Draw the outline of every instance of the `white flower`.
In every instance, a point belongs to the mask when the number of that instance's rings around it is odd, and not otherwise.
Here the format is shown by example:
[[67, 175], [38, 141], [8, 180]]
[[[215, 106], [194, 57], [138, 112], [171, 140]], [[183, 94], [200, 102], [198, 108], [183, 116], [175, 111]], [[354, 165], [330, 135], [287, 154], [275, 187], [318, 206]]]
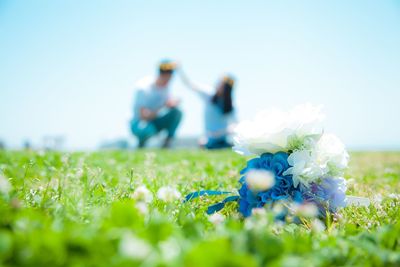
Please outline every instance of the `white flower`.
[[376, 205], [380, 205], [382, 202], [383, 198], [381, 194], [376, 194], [378, 195], [374, 195], [372, 198], [372, 203]]
[[395, 199], [399, 199], [400, 201], [400, 194], [397, 194], [391, 193], [387, 196], [390, 198]]
[[315, 204], [311, 203], [306, 203], [301, 205], [297, 204], [293, 204], [292, 207], [294, 214], [300, 217], [307, 218], [312, 218], [317, 217], [319, 210], [318, 212], [318, 208]]
[[81, 178], [83, 176], [84, 172], [85, 171], [81, 168], [78, 168], [76, 171], [76, 176], [77, 178]]
[[285, 171], [283, 175], [293, 175], [292, 180], [293, 178], [293, 184], [296, 188], [300, 182], [301, 183], [307, 186], [312, 182], [314, 182], [320, 178], [324, 173], [324, 171], [318, 163], [313, 152], [309, 150], [302, 150], [300, 151], [296, 151], [289, 155], [288, 160], [289, 165], [292, 166]]
[[144, 215], [148, 213], [148, 207], [146, 203], [144, 202], [140, 202], [136, 203], [135, 207], [137, 208], [140, 213]]
[[325, 224], [318, 219], [314, 219], [311, 223], [311, 230], [316, 233], [319, 233], [324, 231], [326, 227], [325, 228]]
[[284, 175], [293, 175], [293, 183], [296, 188], [300, 182], [301, 183], [307, 186], [312, 182], [314, 182], [324, 177], [334, 177], [342, 175], [348, 164], [349, 156], [342, 142], [335, 136], [331, 134], [324, 134], [318, 141], [308, 148], [300, 150], [296, 150], [288, 156], [288, 162], [291, 167], [285, 171]]
[[171, 202], [177, 200], [181, 198], [181, 193], [175, 188], [167, 186], [160, 188], [157, 193], [157, 197], [161, 200], [165, 201], [166, 202]]
[[166, 261], [168, 262], [172, 261], [178, 257], [181, 253], [181, 247], [179, 242], [180, 241], [172, 238], [171, 238], [164, 241], [159, 242], [158, 245], [160, 249], [162, 258]]
[[264, 111], [257, 114], [254, 120], [240, 122], [235, 129], [234, 144], [234, 149], [237, 153], [246, 155], [251, 154], [261, 154], [266, 152], [275, 153], [281, 151], [286, 152], [290, 150], [298, 149], [319, 138], [323, 131], [322, 124], [324, 117], [320, 111], [321, 108], [308, 104], [298, 106], [287, 112], [275, 109]]
[[286, 211], [286, 207], [285, 202], [280, 200], [275, 203], [274, 204], [272, 208], [272, 212], [276, 215], [280, 215]]
[[140, 186], [133, 192], [132, 197], [134, 199], [138, 202], [143, 202], [148, 203], [152, 202], [153, 198], [153, 194], [148, 190], [146, 186], [142, 185], [143, 186]]
[[370, 199], [362, 197], [348, 196], [346, 198], [346, 206], [363, 206], [367, 207], [371, 205], [371, 203]]
[[119, 250], [120, 254], [126, 257], [137, 260], [141, 260], [144, 259], [150, 254], [152, 249], [150, 244], [144, 240], [134, 236], [134, 235], [130, 233], [126, 233], [122, 238], [119, 245]]
[[219, 213], [215, 213], [211, 215], [208, 218], [208, 219], [212, 224], [216, 225], [220, 224], [225, 220], [225, 216]]
[[0, 176], [0, 192], [6, 195], [7, 194], [11, 191], [12, 187], [8, 179], [5, 177], [1, 175]]
[[262, 217], [266, 216], [267, 213], [265, 208], [253, 208], [251, 212], [252, 216], [258, 217]]
[[317, 144], [316, 148], [317, 160], [320, 164], [328, 169], [328, 174], [331, 176], [337, 176], [343, 174], [343, 170], [348, 167], [349, 156], [343, 143], [335, 135], [331, 134], [324, 134], [320, 139]]
[[258, 191], [264, 191], [274, 186], [275, 182], [275, 178], [273, 173], [269, 171], [261, 170], [250, 170], [246, 175], [246, 183], [251, 190]]
[[61, 161], [64, 165], [68, 165], [68, 163], [70, 159], [70, 155], [69, 154], [65, 154], [61, 157]]

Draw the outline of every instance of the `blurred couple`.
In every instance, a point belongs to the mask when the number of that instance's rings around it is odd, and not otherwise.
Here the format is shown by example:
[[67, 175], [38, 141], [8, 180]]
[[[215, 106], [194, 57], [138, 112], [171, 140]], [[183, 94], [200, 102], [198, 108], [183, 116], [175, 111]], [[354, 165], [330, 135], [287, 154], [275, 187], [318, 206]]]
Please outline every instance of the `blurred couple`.
[[174, 74], [178, 72], [184, 84], [189, 88], [194, 91], [205, 104], [204, 113], [204, 121], [205, 137], [200, 141], [200, 145], [207, 149], [215, 149], [231, 147], [228, 137], [236, 120], [235, 111], [232, 100], [232, 94], [235, 82], [233, 77], [226, 75], [221, 78], [214, 89], [210, 86], [203, 86], [192, 83], [184, 73], [181, 67], [175, 62], [168, 60], [164, 60], [159, 64], [157, 76], [155, 78], [149, 77], [144, 78], [136, 83], [136, 94], [134, 104], [134, 116], [130, 124], [131, 130], [138, 140], [138, 147], [143, 149], [149, 139], [155, 136], [164, 130], [167, 134], [162, 144], [162, 148], [169, 148], [173, 142], [177, 129], [180, 125], [183, 114], [179, 107], [180, 101], [172, 97], [169, 85]]

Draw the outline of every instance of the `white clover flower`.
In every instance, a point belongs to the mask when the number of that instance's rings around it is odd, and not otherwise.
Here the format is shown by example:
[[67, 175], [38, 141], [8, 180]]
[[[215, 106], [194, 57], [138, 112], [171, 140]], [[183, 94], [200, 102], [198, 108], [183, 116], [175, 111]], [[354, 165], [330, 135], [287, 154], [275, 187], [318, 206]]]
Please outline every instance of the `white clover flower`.
[[81, 168], [77, 168], [76, 171], [76, 176], [77, 178], [81, 178], [83, 176], [84, 172], [85, 171]]
[[148, 207], [146, 203], [144, 202], [139, 202], [135, 204], [135, 206], [141, 214], [145, 215], [148, 214]]
[[372, 203], [376, 205], [380, 205], [382, 202], [383, 198], [381, 194], [377, 194], [373, 196], [372, 199]]
[[252, 210], [252, 216], [247, 217], [245, 220], [245, 229], [251, 230], [260, 229], [265, 229], [269, 223], [269, 222], [266, 210], [265, 208], [255, 208], [253, 209]]
[[261, 112], [257, 114], [254, 120], [244, 121], [238, 124], [234, 132], [234, 149], [237, 153], [246, 155], [253, 154], [261, 154], [266, 152], [275, 153], [280, 151], [287, 152], [290, 150], [298, 149], [309, 143], [313, 140], [318, 140], [323, 131], [322, 124], [324, 117], [320, 111], [321, 107], [318, 107], [307, 104], [298, 106], [287, 112], [282, 111], [277, 109], [273, 109]]
[[159, 242], [158, 245], [160, 249], [162, 258], [166, 261], [168, 262], [172, 261], [178, 257], [181, 253], [181, 249], [182, 250], [180, 245], [179, 240], [178, 240], [171, 238], [164, 241]]
[[311, 182], [315, 182], [321, 178], [326, 177], [332, 177], [341, 176], [348, 165], [349, 156], [342, 142], [335, 136], [331, 134], [323, 134], [321, 138], [310, 147], [305, 149], [296, 150], [288, 156], [288, 162], [291, 167], [285, 171], [284, 175], [293, 175], [293, 183], [296, 188], [300, 182], [306, 186], [308, 186]]
[[138, 202], [140, 202], [151, 203], [153, 199], [153, 195], [150, 190], [148, 190], [146, 186], [142, 185], [143, 186], [140, 186], [133, 192], [132, 197], [134, 199]]
[[219, 213], [215, 213], [211, 215], [208, 218], [208, 219], [212, 224], [217, 225], [218, 225], [224, 222], [225, 218], [225, 216]]
[[6, 195], [7, 194], [11, 191], [12, 187], [11, 184], [7, 178], [1, 175], [0, 176], [0, 192]]
[[362, 197], [348, 196], [346, 198], [346, 206], [363, 206], [367, 207], [371, 205], [371, 200], [367, 198]]
[[311, 223], [311, 230], [316, 233], [318, 233], [322, 232], [326, 229], [325, 224], [318, 219], [314, 219]]
[[272, 212], [276, 215], [279, 215], [285, 212], [286, 210], [286, 206], [284, 201], [278, 201], [275, 203], [274, 204], [272, 208]]
[[267, 216], [266, 215], [267, 213], [265, 208], [253, 208], [251, 212], [252, 216], [261, 217]]
[[70, 155], [67, 153], [68, 154], [64, 154], [61, 158], [61, 162], [65, 165], [68, 165], [70, 159]]
[[259, 170], [253, 169], [255, 170], [250, 170], [246, 175], [246, 183], [251, 190], [258, 191], [264, 191], [269, 189], [274, 186], [275, 182], [274, 172], [273, 174], [271, 171]]
[[151, 253], [152, 249], [151, 245], [146, 241], [137, 237], [130, 233], [126, 233], [122, 238], [119, 245], [119, 250], [120, 254], [126, 257], [137, 260], [142, 260], [144, 259]]
[[176, 188], [168, 186], [164, 186], [166, 187], [161, 187], [157, 192], [157, 197], [161, 200], [165, 201], [166, 202], [172, 202], [181, 198], [181, 194]]
[[397, 194], [391, 193], [387, 196], [390, 198], [395, 199], [399, 199], [400, 201], [400, 194]]
[[311, 203], [305, 203], [305, 204], [298, 205], [300, 204], [294, 204], [292, 205], [292, 209], [295, 215], [296, 215], [303, 218], [314, 218], [318, 216], [318, 208], [315, 204]]

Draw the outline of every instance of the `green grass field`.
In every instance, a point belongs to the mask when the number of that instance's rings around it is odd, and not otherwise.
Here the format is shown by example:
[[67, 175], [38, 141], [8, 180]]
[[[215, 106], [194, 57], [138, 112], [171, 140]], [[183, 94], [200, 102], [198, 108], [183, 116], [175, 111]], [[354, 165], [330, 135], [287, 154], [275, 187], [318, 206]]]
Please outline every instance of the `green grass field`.
[[[9, 180], [12, 187], [0, 182], [0, 266], [209, 266], [400, 266], [400, 153], [352, 153], [350, 167], [346, 173], [349, 195], [369, 197], [373, 203], [368, 207], [349, 207], [342, 210], [339, 219], [327, 222], [325, 231], [311, 220], [302, 225], [273, 223], [272, 212], [260, 213], [245, 221], [236, 211], [236, 203], [230, 203], [222, 212], [226, 219], [217, 224], [205, 214], [206, 207], [222, 197], [211, 197], [184, 203], [180, 200], [165, 202], [157, 198], [156, 191], [163, 186], [174, 186], [184, 195], [193, 191], [204, 189], [236, 190], [238, 186], [239, 172], [245, 165], [246, 159], [229, 151], [213, 152], [197, 151], [153, 151], [137, 152], [115, 151], [70, 154], [53, 152], [42, 153], [25, 151], [21, 152], [0, 151], [0, 175]], [[133, 190], [144, 184], [154, 195], [153, 201], [146, 207], [138, 205], [132, 197]]]

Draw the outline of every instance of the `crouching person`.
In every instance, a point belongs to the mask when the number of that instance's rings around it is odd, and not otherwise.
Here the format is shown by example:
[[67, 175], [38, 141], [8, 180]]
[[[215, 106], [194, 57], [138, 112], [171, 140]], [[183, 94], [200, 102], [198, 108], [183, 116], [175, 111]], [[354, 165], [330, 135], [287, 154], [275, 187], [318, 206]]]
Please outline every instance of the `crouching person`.
[[138, 147], [143, 148], [148, 140], [162, 131], [167, 131], [167, 136], [162, 145], [163, 148], [169, 148], [173, 139], [174, 139], [176, 131], [181, 121], [182, 116], [182, 112], [178, 109], [179, 101], [171, 97], [169, 85], [172, 77], [176, 68], [176, 63], [169, 61], [163, 61], [159, 66], [158, 76], [155, 78], [147, 77], [138, 82], [136, 86], [137, 91], [134, 103], [134, 117], [131, 122], [131, 130], [138, 140]]

